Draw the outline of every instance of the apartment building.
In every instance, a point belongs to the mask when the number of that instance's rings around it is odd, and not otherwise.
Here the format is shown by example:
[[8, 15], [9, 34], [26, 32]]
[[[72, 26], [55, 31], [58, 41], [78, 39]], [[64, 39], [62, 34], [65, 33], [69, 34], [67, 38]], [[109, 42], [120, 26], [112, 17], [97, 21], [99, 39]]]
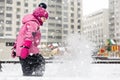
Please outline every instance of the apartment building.
[[81, 27], [82, 20], [81, 22], [82, 16], [82, 0], [43, 0], [40, 2], [44, 2], [47, 3], [48, 7], [47, 9], [49, 13], [49, 18], [47, 22], [48, 23], [43, 26], [45, 27], [41, 27], [42, 29], [42, 40], [41, 40], [43, 44], [57, 43], [61, 43], [64, 42], [64, 41], [68, 35], [75, 32], [80, 33]]
[[20, 28], [21, 22], [22, 17], [26, 14], [29, 13], [37, 6], [38, 0], [0, 0], [0, 28], [1, 32], [0, 33], [0, 37], [10, 37], [15, 38]]
[[63, 15], [62, 20], [63, 20], [62, 23], [62, 29], [63, 27], [62, 34], [62, 40], [64, 41], [67, 37], [69, 34], [74, 33], [81, 33], [82, 19], [82, 0], [69, 0], [65, 1], [63, 0], [63, 5], [62, 9], [63, 7], [62, 14], [63, 14], [62, 17]]
[[48, 6], [47, 11], [48, 9], [49, 14], [49, 18], [45, 24], [41, 27], [42, 36], [42, 40], [40, 41], [44, 44], [55, 43], [62, 43], [69, 34], [72, 33], [76, 32], [80, 33], [81, 26], [82, 6], [82, 0], [66, 0], [68, 1], [60, 0], [40, 0], [42, 1], [36, 0], [0, 0], [0, 28], [1, 32], [0, 33], [0, 37], [3, 37], [16, 38], [17, 35], [20, 28], [22, 24], [21, 23], [22, 17], [26, 14], [31, 13], [36, 6], [37, 8], [38, 3], [43, 2], [45, 2]]
[[7, 60], [11, 59], [11, 50], [13, 43], [14, 42], [19, 30], [21, 26], [21, 21], [23, 16], [28, 13], [31, 13], [36, 6], [38, 6], [39, 1], [37, 0], [0, 0], [0, 60]]
[[89, 15], [84, 17], [83, 25], [82, 30], [83, 34], [82, 32], [83, 35], [87, 36], [88, 39], [93, 42], [97, 45], [97, 48], [99, 48], [103, 46], [107, 38], [108, 40], [109, 36], [109, 20], [108, 13], [108, 9], [104, 9], [97, 11]]
[[[0, 47], [1, 45], [0, 51], [0, 55], [2, 55], [2, 53], [7, 54], [2, 56], [4, 58], [8, 58], [7, 56], [11, 57], [10, 56], [10, 50], [17, 35], [20, 28], [22, 24], [21, 21], [24, 15], [29, 14], [27, 13], [32, 13], [33, 9], [38, 6], [39, 3], [41, 2], [45, 2], [47, 5], [48, 6], [47, 9], [49, 13], [49, 18], [41, 27], [41, 34], [42, 32], [41, 39], [41, 44], [45, 44], [47, 45], [53, 43], [60, 43], [64, 42], [66, 38], [69, 34], [77, 32], [77, 33], [81, 33], [81, 26], [82, 20], [81, 22], [82, 14], [82, 0], [0, 0]], [[4, 50], [5, 48], [6, 50], [6, 51]], [[2, 59], [1, 57], [0, 59]]]
[[120, 1], [118, 0], [109, 0], [109, 23], [110, 37], [111, 39], [115, 39], [118, 44], [120, 44]]

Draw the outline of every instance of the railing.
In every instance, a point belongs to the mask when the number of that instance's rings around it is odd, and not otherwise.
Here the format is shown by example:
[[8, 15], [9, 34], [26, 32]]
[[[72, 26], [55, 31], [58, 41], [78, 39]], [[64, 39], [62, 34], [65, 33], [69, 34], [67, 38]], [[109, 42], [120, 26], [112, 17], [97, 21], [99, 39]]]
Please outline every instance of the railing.
[[[45, 59], [45, 62], [48, 63], [63, 63], [59, 60], [55, 60], [50, 58]], [[7, 61], [0, 61], [0, 64], [12, 63], [17, 64], [15, 63], [20, 63], [20, 61], [19, 60], [15, 61], [11, 60], [12, 61], [9, 60], [5, 60]]]
[[100, 56], [102, 57], [94, 56], [93, 58], [93, 62], [91, 63], [100, 64], [102, 63], [107, 64], [120, 64], [120, 58], [114, 57], [104, 57]]

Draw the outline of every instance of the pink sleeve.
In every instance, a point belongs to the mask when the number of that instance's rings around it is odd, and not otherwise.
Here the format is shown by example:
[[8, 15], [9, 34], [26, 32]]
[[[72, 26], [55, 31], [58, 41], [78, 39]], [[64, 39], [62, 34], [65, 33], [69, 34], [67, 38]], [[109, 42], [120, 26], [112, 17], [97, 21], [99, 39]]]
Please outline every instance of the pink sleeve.
[[38, 28], [38, 27], [37, 23], [30, 21], [32, 22], [27, 23], [26, 26], [26, 27], [25, 40], [30, 40], [31, 42], [34, 38], [36, 34], [36, 32]]

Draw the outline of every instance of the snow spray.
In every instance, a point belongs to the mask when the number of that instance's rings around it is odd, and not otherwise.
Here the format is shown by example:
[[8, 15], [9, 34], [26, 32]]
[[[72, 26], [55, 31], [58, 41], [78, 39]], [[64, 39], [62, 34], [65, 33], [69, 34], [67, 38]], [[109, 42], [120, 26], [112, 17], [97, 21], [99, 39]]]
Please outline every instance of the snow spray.
[[[63, 63], [59, 63], [52, 67], [57, 69], [55, 70], [57, 71], [54, 71], [50, 72], [51, 75], [53, 73], [51, 72], [55, 72], [56, 73], [52, 76], [68, 77], [76, 77], [85, 76], [89, 76], [89, 74], [88, 74], [91, 69], [90, 70], [92, 61], [91, 54], [92, 56], [92, 51], [94, 48], [94, 44], [90, 42], [90, 41], [85, 38], [85, 36], [81, 36], [80, 34], [72, 34], [68, 36], [67, 40], [65, 40], [65, 43], [68, 45], [64, 47], [68, 48], [67, 49], [63, 56], [59, 58], [59, 61]], [[48, 75], [49, 73], [48, 71], [48, 73], [46, 72]], [[58, 67], [55, 67], [56, 66]]]

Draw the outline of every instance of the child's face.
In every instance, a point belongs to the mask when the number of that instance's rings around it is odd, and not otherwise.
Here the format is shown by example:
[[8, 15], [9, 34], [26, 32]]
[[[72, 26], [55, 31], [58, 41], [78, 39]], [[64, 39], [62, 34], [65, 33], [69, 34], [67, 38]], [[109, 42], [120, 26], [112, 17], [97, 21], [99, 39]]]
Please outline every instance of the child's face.
[[41, 17], [42, 22], [45, 22], [46, 20], [46, 18], [45, 17]]

